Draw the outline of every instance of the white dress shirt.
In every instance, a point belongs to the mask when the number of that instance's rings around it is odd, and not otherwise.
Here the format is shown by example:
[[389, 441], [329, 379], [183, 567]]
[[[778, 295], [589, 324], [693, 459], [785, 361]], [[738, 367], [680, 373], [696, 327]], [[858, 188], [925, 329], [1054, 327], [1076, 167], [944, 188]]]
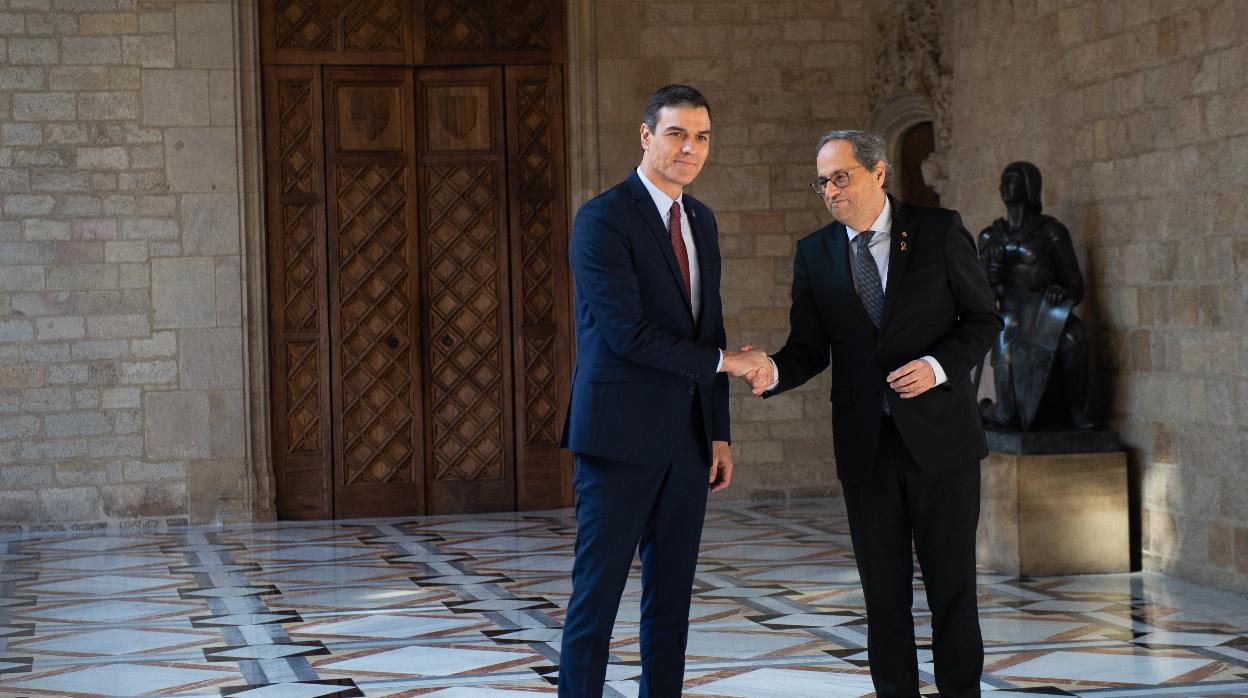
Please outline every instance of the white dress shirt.
[[692, 314], [696, 323], [700, 314], [700, 292], [701, 286], [700, 271], [698, 261], [698, 252], [694, 243], [686, 207], [683, 201], [683, 193], [674, 200], [652, 184], [638, 166], [636, 172], [654, 201], [664, 225], [665, 229], [670, 230], [671, 205], [674, 201], [680, 203], [680, 221], [682, 237], [688, 254]]
[[[689, 263], [691, 303], [692, 314], [696, 324], [700, 314], [700, 291], [701, 287], [700, 270], [698, 263], [698, 252], [693, 240], [687, 209], [683, 201], [683, 193], [675, 199], [668, 196], [654, 185], [645, 175], [639, 165], [636, 171], [641, 181], [653, 199], [664, 225], [665, 229], [670, 230], [670, 209], [674, 201], [680, 203], [681, 231], [687, 253]], [[720, 349], [716, 370], [717, 374], [721, 369], [723, 361], [723, 350]]]
[[[886, 196], [883, 208], [868, 230], [875, 231], [868, 248], [877, 267], [881, 283], [882, 291], [886, 293], [887, 289], [891, 240], [892, 214], [891, 202]], [[920, 357], [929, 363], [935, 375], [934, 387], [947, 381], [947, 377], [940, 364], [934, 357], [929, 355]], [[854, 241], [862, 232], [845, 226], [852, 256], [856, 247]], [[766, 388], [772, 391], [779, 383], [779, 372], [774, 360], [769, 359], [772, 364], [774, 381]], [[851, 260], [850, 266], [854, 285], [858, 289], [859, 281]]]

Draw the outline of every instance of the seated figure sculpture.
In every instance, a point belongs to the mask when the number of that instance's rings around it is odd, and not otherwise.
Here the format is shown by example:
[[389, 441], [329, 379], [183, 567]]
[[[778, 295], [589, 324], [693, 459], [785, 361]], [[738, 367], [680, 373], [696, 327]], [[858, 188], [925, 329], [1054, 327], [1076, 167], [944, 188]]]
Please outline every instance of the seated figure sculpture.
[[983, 401], [983, 417], [989, 425], [1004, 429], [1070, 428], [1087, 430], [1096, 427], [1083, 410], [1088, 388], [1088, 338], [1082, 322], [1072, 311], [1084, 298], [1084, 283], [1068, 229], [1051, 216], [1042, 215], [1041, 176], [1037, 167], [1027, 162], [1013, 162], [1004, 169], [999, 191], [1007, 213], [981, 232], [979, 239], [980, 256], [1001, 311], [1004, 327], [991, 353], [997, 401]]

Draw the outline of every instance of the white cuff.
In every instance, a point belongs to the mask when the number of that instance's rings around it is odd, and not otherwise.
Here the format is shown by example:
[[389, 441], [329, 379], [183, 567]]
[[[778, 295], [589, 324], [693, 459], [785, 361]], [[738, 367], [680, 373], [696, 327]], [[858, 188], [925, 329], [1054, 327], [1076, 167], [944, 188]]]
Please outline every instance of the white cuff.
[[722, 371], [723, 362], [724, 358], [724, 351], [721, 349], [719, 349], [719, 356], [715, 372], [718, 373]]
[[947, 381], [947, 377], [939, 362], [933, 356], [922, 356], [922, 360], [926, 361], [931, 367], [935, 376], [935, 382], [933, 387], [941, 385]]
[[774, 360], [768, 356], [768, 360], [771, 364], [772, 368], [773, 382], [765, 389], [769, 391], [776, 389], [780, 381], [778, 368]]

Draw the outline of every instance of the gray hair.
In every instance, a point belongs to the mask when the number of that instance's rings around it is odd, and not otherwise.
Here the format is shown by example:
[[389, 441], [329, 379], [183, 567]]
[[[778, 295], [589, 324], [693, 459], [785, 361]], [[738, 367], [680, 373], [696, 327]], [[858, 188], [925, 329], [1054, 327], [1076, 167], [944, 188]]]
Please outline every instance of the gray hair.
[[858, 163], [872, 170], [878, 162], [883, 162], [885, 169], [885, 184], [891, 180], [892, 168], [888, 158], [887, 143], [884, 138], [878, 135], [864, 131], [851, 129], [828, 131], [819, 138], [816, 148], [817, 155], [827, 143], [834, 140], [845, 140], [851, 144], [853, 154]]

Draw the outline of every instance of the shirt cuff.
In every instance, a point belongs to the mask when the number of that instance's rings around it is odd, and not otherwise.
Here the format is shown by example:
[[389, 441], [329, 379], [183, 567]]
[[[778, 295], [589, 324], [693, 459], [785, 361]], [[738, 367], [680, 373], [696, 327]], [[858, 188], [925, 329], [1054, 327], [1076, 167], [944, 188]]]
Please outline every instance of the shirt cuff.
[[715, 372], [718, 373], [722, 371], [723, 362], [724, 358], [724, 353], [722, 349], [718, 349], [719, 356]]
[[931, 355], [920, 357], [931, 366], [935, 376], [935, 382], [933, 387], [941, 385], [947, 381], [947, 377], [939, 362], [933, 357]]
[[766, 391], [772, 391], [778, 387], [780, 380], [778, 368], [774, 360], [768, 357], [768, 361], [771, 363], [773, 380], [771, 384], [767, 386]]

